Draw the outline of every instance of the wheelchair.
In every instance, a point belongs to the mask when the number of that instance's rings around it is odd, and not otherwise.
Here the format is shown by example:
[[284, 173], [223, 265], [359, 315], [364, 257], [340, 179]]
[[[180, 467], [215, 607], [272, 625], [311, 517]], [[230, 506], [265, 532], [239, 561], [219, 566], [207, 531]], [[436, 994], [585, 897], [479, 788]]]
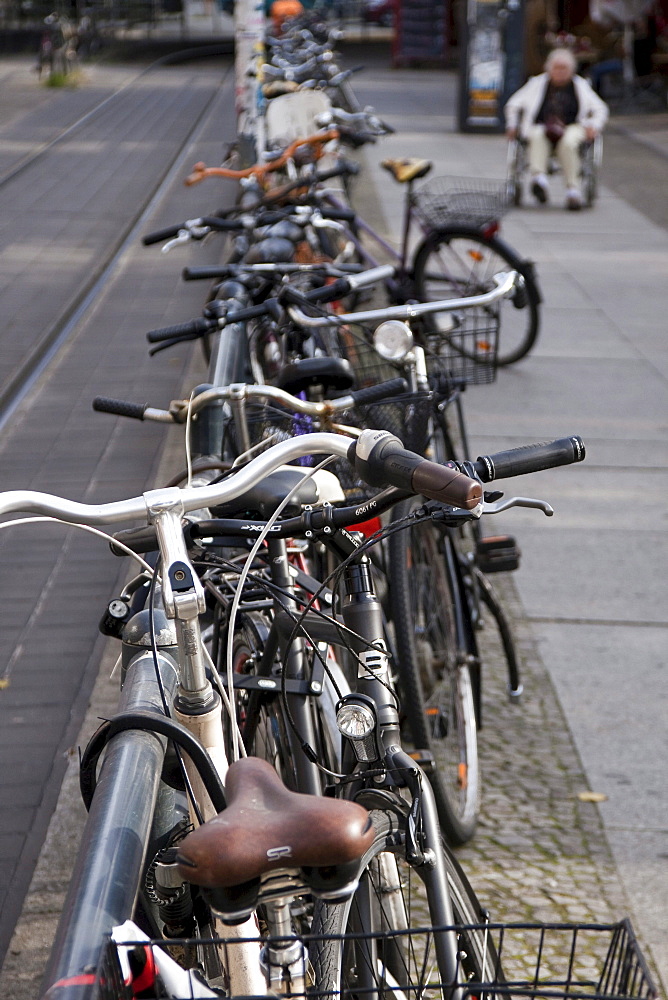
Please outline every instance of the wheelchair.
[[[598, 175], [602, 159], [602, 137], [599, 133], [594, 140], [585, 140], [580, 147], [580, 158], [581, 168], [580, 175], [583, 205], [588, 208], [592, 207], [597, 195]], [[509, 203], [519, 207], [522, 203], [524, 178], [528, 168], [528, 141], [518, 136], [508, 142], [507, 167], [507, 198]], [[553, 152], [548, 161], [548, 174], [552, 175], [559, 172], [560, 168], [557, 156]]]

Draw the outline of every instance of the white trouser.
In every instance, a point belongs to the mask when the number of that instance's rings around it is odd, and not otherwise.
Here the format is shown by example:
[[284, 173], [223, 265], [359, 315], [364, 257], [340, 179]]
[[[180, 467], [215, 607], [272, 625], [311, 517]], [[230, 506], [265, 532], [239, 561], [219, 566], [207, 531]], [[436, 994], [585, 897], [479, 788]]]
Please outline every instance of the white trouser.
[[[580, 147], [586, 137], [585, 129], [581, 124], [576, 123], [567, 125], [563, 136], [556, 144], [555, 151], [563, 172], [566, 188], [579, 189], [579, 178], [581, 166]], [[543, 124], [535, 124], [530, 127], [528, 136], [529, 166], [531, 174], [543, 174], [547, 172], [548, 159], [552, 151], [552, 143], [547, 139]]]

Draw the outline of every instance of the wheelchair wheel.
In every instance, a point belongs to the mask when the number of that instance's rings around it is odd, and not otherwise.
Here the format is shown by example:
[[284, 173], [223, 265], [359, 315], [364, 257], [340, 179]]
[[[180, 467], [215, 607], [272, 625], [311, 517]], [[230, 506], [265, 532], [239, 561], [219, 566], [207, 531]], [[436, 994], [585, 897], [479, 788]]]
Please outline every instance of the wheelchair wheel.
[[515, 139], [510, 141], [508, 146], [507, 165], [507, 197], [509, 202], [517, 207], [521, 205], [522, 201], [522, 179], [525, 167], [525, 145], [522, 139]]
[[585, 143], [582, 152], [582, 171], [581, 175], [583, 200], [586, 207], [591, 208], [596, 200], [597, 192], [598, 172], [600, 165], [602, 153], [602, 138], [598, 135], [594, 141]]

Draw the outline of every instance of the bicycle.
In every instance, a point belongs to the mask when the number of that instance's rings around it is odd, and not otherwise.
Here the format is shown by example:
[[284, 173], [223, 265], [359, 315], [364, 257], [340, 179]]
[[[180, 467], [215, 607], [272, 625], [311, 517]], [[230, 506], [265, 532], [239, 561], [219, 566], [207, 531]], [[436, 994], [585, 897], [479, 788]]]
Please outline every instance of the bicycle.
[[[367, 266], [377, 266], [379, 262], [363, 241], [361, 234], [370, 238], [393, 263], [397, 276], [386, 283], [391, 303], [411, 300], [432, 301], [478, 294], [490, 289], [494, 274], [505, 269], [516, 270], [522, 277], [524, 285], [513, 300], [513, 312], [500, 317], [501, 334], [495, 364], [505, 366], [518, 361], [530, 351], [538, 335], [541, 296], [532, 262], [522, 258], [498, 236], [499, 218], [505, 203], [505, 186], [468, 181], [458, 191], [451, 180], [437, 179], [415, 191], [413, 185], [415, 180], [425, 177], [432, 165], [428, 160], [387, 161], [383, 163], [395, 179], [406, 185], [401, 247], [398, 252], [358, 214], [350, 221], [350, 210], [337, 192], [325, 190], [320, 199], [340, 214], [341, 244], [353, 246], [360, 260]], [[220, 176], [249, 178], [266, 171], [266, 164], [238, 172], [223, 168], [206, 168], [202, 167], [198, 176]], [[420, 221], [424, 236], [409, 259], [409, 239], [414, 220]], [[463, 355], [484, 365], [484, 351], [475, 344], [461, 348]], [[325, 118], [336, 122], [339, 135], [350, 116], [343, 118], [333, 108]], [[329, 247], [335, 259], [336, 248]]]
[[[142, 890], [145, 844], [164, 849], [166, 835], [184, 830], [184, 806], [178, 791], [181, 781], [193, 788], [195, 817], [203, 818], [225, 805], [218, 778], [226, 771], [220, 700], [214, 696], [205, 672], [206, 655], [197, 624], [204, 609], [203, 590], [191, 568], [181, 529], [182, 514], [242, 497], [259, 479], [289, 460], [320, 450], [346, 458], [351, 439], [325, 433], [281, 443], [222, 483], [197, 489], [152, 491], [140, 498], [92, 507], [26, 491], [2, 495], [1, 513], [23, 511], [93, 528], [147, 515], [154, 526], [163, 571], [158, 589], [151, 566], [142, 560], [142, 573], [108, 609], [106, 624], [119, 626], [123, 642], [123, 689], [120, 715], [102, 726], [82, 758], [82, 787], [91, 810], [79, 862], [72, 884], [51, 967], [51, 978], [65, 989], [95, 961], [105, 933], [131, 916], [140, 891], [139, 920], [155, 931], [152, 904]], [[378, 716], [391, 746], [391, 771], [408, 767], [413, 783], [413, 818], [424, 823], [425, 841], [421, 848], [435, 851], [435, 864], [422, 874], [435, 897], [431, 902], [435, 924], [453, 925], [445, 878], [456, 880], [456, 868], [440, 848], [435, 814], [427, 783], [419, 781], [419, 768], [399, 750], [396, 708], [386, 663], [383, 656], [362, 686], [379, 698]], [[399, 478], [406, 488], [417, 479], [425, 490], [424, 476], [432, 482], [428, 492], [479, 509], [480, 485], [461, 474], [410, 456], [408, 473]], [[393, 463], [405, 450], [388, 434], [364, 438], [364, 431], [356, 448], [363, 449], [362, 467], [386, 469], [388, 456], [376, 456], [379, 444], [393, 448]], [[436, 943], [450, 978], [461, 963], [450, 931]], [[165, 740], [146, 735], [157, 732], [184, 749], [191, 761], [179, 779], [172, 750], [165, 759]], [[153, 892], [160, 898], [161, 877], [168, 878], [170, 861], [161, 856], [159, 861], [149, 856]], [[170, 894], [168, 879], [161, 899], [167, 910], [172, 902], [180, 920], [186, 920], [181, 891]], [[385, 831], [400, 839], [395, 810], [405, 813], [401, 795], [386, 818]], [[133, 613], [132, 596], [146, 586], [147, 574], [153, 578], [144, 610]], [[376, 622], [366, 619], [372, 634], [362, 641], [363, 649], [376, 644]], [[468, 911], [464, 923], [474, 924], [479, 914], [464, 891]], [[343, 523], [360, 515], [355, 507], [338, 516]], [[357, 598], [350, 603], [357, 608], [355, 635], [363, 622]], [[99, 756], [106, 747], [107, 753], [99, 779], [96, 775]], [[165, 705], [173, 705], [173, 719], [165, 718]], [[357, 587], [350, 596], [371, 597]], [[157, 614], [159, 594], [165, 611]], [[206, 747], [217, 766], [208, 759], [201, 746]], [[289, 524], [286, 530], [295, 535], [297, 525]], [[313, 520], [305, 515], [304, 531]], [[350, 881], [350, 870], [345, 870], [345, 885]], [[211, 918], [207, 910], [204, 922], [208, 928]], [[167, 785], [160, 791], [160, 773]], [[352, 562], [363, 559], [355, 550]], [[153, 672], [157, 661], [161, 680]]]
[[[361, 238], [367, 236], [396, 267], [397, 279], [386, 283], [391, 302], [403, 302], [414, 298], [422, 302], [478, 294], [490, 288], [494, 274], [504, 270], [515, 270], [523, 277], [523, 288], [512, 301], [513, 311], [500, 317], [500, 333], [495, 365], [506, 366], [518, 361], [530, 351], [538, 336], [541, 295], [532, 262], [522, 257], [499, 237], [499, 219], [507, 203], [504, 185], [469, 180], [459, 183], [451, 179], [437, 178], [415, 189], [414, 183], [428, 174], [433, 166], [429, 160], [416, 159], [386, 160], [382, 164], [398, 182], [405, 185], [401, 244], [398, 252], [359, 215], [348, 229], [348, 237], [367, 266], [374, 266], [379, 262]], [[484, 351], [475, 344], [460, 348], [462, 355], [485, 364]], [[423, 236], [411, 254], [409, 247], [414, 221], [420, 224]], [[344, 207], [335, 194], [326, 191], [325, 200], [334, 207]]]
[[[323, 815], [347, 830], [329, 841], [345, 860], [313, 868], [313, 847], [284, 846], [286, 833], [295, 829], [285, 809], [295, 801], [263, 762], [240, 760], [227, 771], [225, 800], [212, 762], [188, 733], [192, 724], [202, 733], [202, 719], [184, 710], [195, 692], [185, 669], [178, 680], [180, 725], [164, 717], [150, 659], [158, 658], [171, 700], [176, 687], [175, 665], [192, 666], [197, 645], [180, 625], [196, 623], [191, 584], [195, 583], [181, 539], [181, 512], [242, 497], [263, 475], [287, 460], [316, 450], [347, 456], [350, 444], [336, 435], [320, 435], [278, 445], [227, 482], [197, 490], [157, 490], [137, 499], [93, 508], [41, 494], [9, 493], [0, 498], [1, 512], [28, 511], [84, 524], [105, 524], [149, 514], [163, 558], [163, 600], [174, 603], [176, 631], [160, 613], [153, 628], [162, 643], [154, 652], [138, 644], [152, 629], [144, 611], [123, 622], [124, 713], [103, 725], [84, 755], [82, 784], [92, 802], [88, 832], [63, 919], [68, 934], [61, 933], [52, 968], [50, 997], [125, 997], [121, 960], [138, 988], [156, 988], [156, 968], [166, 975], [170, 950], [182, 959], [171, 971], [181, 977], [179, 996], [215, 996], [223, 964], [232, 996], [251, 986], [256, 993], [302, 994], [308, 977], [316, 994], [358, 990], [366, 982], [374, 990], [442, 989], [445, 996], [502, 995], [509, 990], [492, 937], [511, 932], [489, 922], [449, 853], [440, 845], [428, 783], [420, 779], [420, 767], [400, 750], [390, 675], [378, 660], [358, 678], [358, 690], [340, 698], [339, 727], [352, 768], [338, 791], [344, 800], [299, 795], [300, 816], [320, 827]], [[391, 435], [362, 432], [355, 448], [359, 471], [401, 482], [399, 493], [430, 481], [433, 492], [465, 504], [480, 512], [480, 484], [406, 453]], [[133, 840], [147, 840], [151, 812], [163, 822], [171, 810], [179, 834], [150, 862], [150, 883], [163, 911], [187, 930], [184, 874], [197, 903], [197, 934], [155, 937], [125, 923], [141, 880], [142, 861]], [[183, 811], [175, 810], [173, 767], [165, 767], [165, 745], [149, 733], [166, 735], [187, 750], [196, 797], [206, 801], [197, 774], [222, 815], [183, 837]], [[622, 938], [617, 927], [613, 959], [600, 981], [615, 984], [615, 996], [653, 996], [651, 981], [628, 928]], [[210, 936], [208, 899], [217, 914], [236, 922], [259, 904], [269, 934]], [[356, 508], [334, 512], [326, 507], [283, 523], [284, 533], [343, 525], [360, 514]], [[423, 879], [428, 933], [416, 927], [417, 896], [401, 895], [399, 876]], [[243, 811], [260, 795], [266, 798], [257, 815], [268, 838], [262, 850], [247, 842], [254, 831]], [[358, 584], [370, 577], [362, 571], [352, 592], [358, 612], [373, 590]], [[221, 855], [216, 830], [235, 836]], [[98, 782], [95, 778], [96, 763], [104, 746], [109, 750]], [[220, 717], [214, 709], [208, 736], [216, 738]], [[213, 975], [214, 988], [202, 984], [199, 968]], [[533, 467], [544, 465], [543, 448], [533, 453]], [[355, 549], [352, 562], [361, 571], [365, 556]], [[310, 934], [299, 933], [292, 926], [306, 920]], [[114, 845], [113, 860], [94, 857]], [[495, 457], [475, 463], [481, 470], [501, 459]], [[161, 771], [168, 790], [158, 795], [157, 786]], [[284, 868], [291, 849], [296, 872]], [[239, 531], [252, 531], [246, 521], [235, 521]], [[144, 911], [137, 919], [156, 929]], [[356, 635], [365, 616], [354, 616]], [[156, 964], [146, 969], [150, 947]], [[215, 525], [201, 522], [203, 536]], [[205, 867], [212, 856], [215, 862], [213, 874]], [[360, 823], [367, 807], [371, 824]], [[299, 901], [290, 911], [286, 898]], [[397, 459], [409, 463], [398, 472]]]
[[[522, 692], [517, 654], [508, 620], [485, 573], [515, 569], [519, 564], [519, 552], [512, 536], [483, 537], [478, 522], [453, 530], [434, 522], [422, 522], [390, 537], [387, 547], [388, 617], [392, 622], [406, 714], [414, 747], [434, 786], [441, 826], [451, 844], [463, 844], [474, 834], [480, 806], [480, 781], [477, 750], [477, 730], [482, 723], [481, 666], [476, 637], [484, 604], [496, 623], [508, 668], [508, 695], [517, 702]], [[293, 306], [288, 311], [297, 324], [347, 324], [366, 315], [378, 319], [394, 316], [394, 320], [377, 327], [372, 345], [362, 337], [353, 338], [346, 325], [346, 347], [359, 384], [372, 386], [384, 378], [404, 376], [411, 390], [397, 399], [369, 404], [362, 415], [363, 425], [381, 426], [399, 434], [410, 448], [442, 463], [460, 458], [469, 452], [461, 400], [461, 388], [481, 374], [488, 382], [494, 368], [469, 362], [464, 370], [457, 348], [468, 332], [454, 331], [454, 351], [448, 341], [419, 329], [420, 311], [431, 307], [417, 305], [310, 319]], [[399, 522], [414, 509], [414, 501], [406, 500], [396, 508], [394, 516]], [[417, 335], [396, 319], [412, 313]], [[458, 301], [459, 307], [475, 305], [474, 299]]]
[[[509, 666], [509, 692], [516, 699], [522, 694], [517, 661], [509, 626], [489, 583], [459, 541], [462, 525], [456, 531], [427, 522], [390, 537], [386, 567], [386, 609], [394, 633], [387, 643], [394, 649], [411, 740], [435, 790], [440, 824], [450, 844], [460, 844], [471, 838], [479, 815], [479, 786], [476, 727], [481, 724], [480, 665], [475, 635], [480, 622], [480, 602], [485, 603], [497, 621]], [[345, 314], [307, 316], [295, 302], [307, 308], [317, 301], [366, 284], [379, 274], [371, 271], [301, 295], [290, 286], [285, 287], [287, 313], [298, 329], [315, 330], [322, 339], [325, 329], [343, 326], [348, 369], [343, 370], [330, 355], [283, 363], [279, 388], [237, 384], [230, 389], [215, 383], [187, 403], [172, 404], [171, 418], [192, 417], [195, 435], [194, 454], [206, 458], [207, 468], [220, 468], [221, 457], [229, 465], [239, 463], [277, 437], [302, 433], [312, 427], [308, 417], [323, 420], [325, 429], [337, 429], [334, 414], [349, 411], [347, 419], [359, 426], [380, 426], [399, 431], [412, 448], [444, 462], [458, 457], [450, 444], [447, 454], [443, 446], [449, 439], [443, 406], [445, 384], [459, 386], [457, 379], [451, 380], [447, 365], [452, 356], [439, 345], [440, 392], [429, 393], [423, 349], [415, 346], [414, 354], [422, 357], [419, 382], [414, 371], [379, 367], [379, 357], [364, 338], [352, 339], [350, 324], [387, 317], [430, 316], [438, 308], [476, 308], [512, 293], [515, 275], [498, 275], [497, 288], [484, 296]], [[339, 400], [319, 403], [297, 400], [283, 391], [298, 392], [315, 385], [323, 391], [333, 387], [345, 393]], [[247, 405], [255, 399], [270, 399], [291, 413], [304, 414], [299, 420], [274, 411], [251, 418]], [[390, 392], [382, 376], [409, 376], [413, 392], [387, 401]], [[144, 418], [144, 408], [98, 399], [94, 407]], [[347, 494], [363, 504], [370, 496], [336, 468]], [[223, 326], [233, 334], [240, 311], [209, 322], [209, 328]], [[148, 334], [151, 341], [173, 340], [174, 327]], [[407, 499], [394, 514], [401, 523], [415, 505]], [[433, 585], [424, 590], [415, 584], [421, 566]], [[427, 566], [421, 555], [425, 538], [430, 544]], [[366, 379], [369, 353], [374, 356], [371, 380]], [[364, 388], [352, 393], [353, 371]], [[492, 367], [471, 366], [489, 376]], [[432, 413], [436, 413], [437, 429], [430, 429]], [[230, 347], [232, 336], [220, 340]], [[420, 603], [420, 597], [428, 594], [432, 599]], [[213, 422], [215, 433], [207, 429]]]

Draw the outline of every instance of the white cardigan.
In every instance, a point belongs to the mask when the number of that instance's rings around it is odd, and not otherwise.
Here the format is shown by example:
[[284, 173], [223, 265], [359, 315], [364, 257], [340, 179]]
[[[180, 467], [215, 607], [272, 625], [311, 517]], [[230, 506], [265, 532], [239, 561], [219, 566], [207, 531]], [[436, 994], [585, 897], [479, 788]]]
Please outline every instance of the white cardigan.
[[[504, 110], [507, 128], [517, 128], [519, 123], [520, 135], [527, 139], [530, 126], [534, 124], [543, 102], [549, 81], [549, 76], [546, 72], [531, 78], [507, 100]], [[578, 111], [576, 121], [586, 127], [591, 125], [598, 133], [602, 130], [608, 118], [609, 112], [606, 104], [593, 90], [587, 80], [576, 74], [573, 78], [578, 105]]]

